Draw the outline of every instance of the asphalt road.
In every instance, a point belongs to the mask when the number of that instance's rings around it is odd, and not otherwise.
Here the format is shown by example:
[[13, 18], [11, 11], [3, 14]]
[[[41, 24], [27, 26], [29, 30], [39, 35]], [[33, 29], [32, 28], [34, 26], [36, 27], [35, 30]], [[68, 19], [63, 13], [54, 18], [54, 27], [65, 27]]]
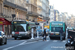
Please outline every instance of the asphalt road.
[[11, 39], [9, 40], [8, 41], [7, 45], [0, 45], [0, 50], [65, 50], [65, 46], [66, 40], [62, 41], [56, 39], [55, 41], [55, 39], [51, 40], [48, 38], [47, 37], [47, 41], [41, 41], [43, 40], [35, 41], [27, 42], [27, 40], [26, 39], [18, 40]]

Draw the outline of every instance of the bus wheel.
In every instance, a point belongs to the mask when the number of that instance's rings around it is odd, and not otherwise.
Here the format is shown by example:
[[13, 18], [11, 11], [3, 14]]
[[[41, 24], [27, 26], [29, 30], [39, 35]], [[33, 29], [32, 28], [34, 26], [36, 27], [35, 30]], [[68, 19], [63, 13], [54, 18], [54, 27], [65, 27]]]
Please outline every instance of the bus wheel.
[[65, 40], [65, 37], [62, 39]]
[[18, 38], [13, 38], [16, 40]]
[[50, 40], [52, 40], [52, 37], [50, 37]]

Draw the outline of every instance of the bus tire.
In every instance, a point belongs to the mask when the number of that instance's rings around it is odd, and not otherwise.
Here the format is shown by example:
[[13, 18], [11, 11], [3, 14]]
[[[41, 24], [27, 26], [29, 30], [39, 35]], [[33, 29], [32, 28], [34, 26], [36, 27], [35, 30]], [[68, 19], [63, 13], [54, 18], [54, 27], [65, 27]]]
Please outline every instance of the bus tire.
[[18, 38], [13, 38], [16, 40]]
[[62, 39], [65, 40], [65, 37]]
[[52, 37], [49, 36], [51, 41]]

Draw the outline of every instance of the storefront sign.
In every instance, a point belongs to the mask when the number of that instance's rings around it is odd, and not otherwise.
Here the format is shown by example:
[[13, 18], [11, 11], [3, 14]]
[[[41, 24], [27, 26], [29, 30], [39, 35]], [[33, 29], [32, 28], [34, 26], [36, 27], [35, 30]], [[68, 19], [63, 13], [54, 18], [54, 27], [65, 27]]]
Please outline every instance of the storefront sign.
[[3, 24], [2, 20], [1, 22], [0, 20], [0, 24]]

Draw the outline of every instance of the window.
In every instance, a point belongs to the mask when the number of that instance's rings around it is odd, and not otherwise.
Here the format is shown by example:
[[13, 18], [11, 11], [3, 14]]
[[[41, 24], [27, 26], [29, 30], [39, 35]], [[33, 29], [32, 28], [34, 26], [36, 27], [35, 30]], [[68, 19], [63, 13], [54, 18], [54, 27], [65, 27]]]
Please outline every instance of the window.
[[16, 32], [23, 32], [27, 31], [27, 26], [26, 28], [27, 24], [15, 24], [14, 27], [13, 31], [14, 30]]
[[51, 27], [51, 32], [59, 32], [60, 31], [62, 27]]

